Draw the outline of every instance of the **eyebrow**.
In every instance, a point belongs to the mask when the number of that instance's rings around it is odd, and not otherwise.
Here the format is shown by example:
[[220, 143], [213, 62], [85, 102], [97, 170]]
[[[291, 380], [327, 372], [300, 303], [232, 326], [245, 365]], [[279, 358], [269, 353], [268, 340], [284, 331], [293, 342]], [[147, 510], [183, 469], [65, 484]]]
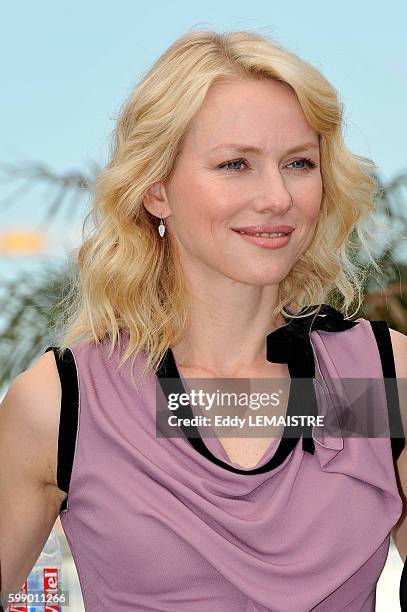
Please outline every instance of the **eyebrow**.
[[[210, 150], [210, 152], [216, 151], [220, 149], [232, 149], [243, 153], [247, 153], [251, 152], [256, 153], [260, 153], [263, 151], [261, 148], [251, 145], [247, 145], [235, 143], [226, 143], [217, 146]], [[310, 149], [312, 148], [319, 149], [319, 145], [315, 143], [311, 142], [305, 142], [294, 147], [285, 152], [289, 154]]]

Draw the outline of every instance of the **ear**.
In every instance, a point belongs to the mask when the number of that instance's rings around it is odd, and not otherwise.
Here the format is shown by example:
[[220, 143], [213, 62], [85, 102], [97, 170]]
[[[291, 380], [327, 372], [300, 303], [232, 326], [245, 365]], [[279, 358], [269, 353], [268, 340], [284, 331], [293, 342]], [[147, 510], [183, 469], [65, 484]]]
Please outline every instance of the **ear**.
[[160, 182], [156, 182], [151, 185], [148, 189], [144, 196], [143, 201], [144, 206], [150, 213], [158, 218], [162, 216], [164, 218], [168, 217], [171, 213], [166, 192], [164, 185]]

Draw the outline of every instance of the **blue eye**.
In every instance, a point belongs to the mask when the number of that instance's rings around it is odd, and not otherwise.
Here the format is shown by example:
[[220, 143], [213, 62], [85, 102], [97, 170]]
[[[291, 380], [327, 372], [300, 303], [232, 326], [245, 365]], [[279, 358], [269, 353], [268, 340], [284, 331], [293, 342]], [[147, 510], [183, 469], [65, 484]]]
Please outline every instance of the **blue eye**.
[[[302, 158], [298, 160], [296, 160], [289, 165], [296, 163], [300, 163], [302, 162], [306, 164], [308, 168], [314, 168], [316, 167], [316, 163], [312, 160], [308, 158]], [[296, 168], [301, 170], [304, 168], [302, 167], [300, 168]]]
[[[247, 163], [246, 160], [242, 159], [235, 159], [237, 160], [233, 160], [223, 163], [225, 164], [220, 165], [219, 168], [223, 168], [227, 167], [231, 164], [238, 164], [245, 163], [247, 167]], [[226, 169], [233, 170], [238, 170], [235, 168], [228, 168]]]

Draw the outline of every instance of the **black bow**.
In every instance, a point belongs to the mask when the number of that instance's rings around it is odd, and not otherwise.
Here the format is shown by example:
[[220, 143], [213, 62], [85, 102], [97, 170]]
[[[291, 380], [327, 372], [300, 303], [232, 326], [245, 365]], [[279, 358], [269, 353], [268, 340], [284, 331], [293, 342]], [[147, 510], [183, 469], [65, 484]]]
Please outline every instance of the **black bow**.
[[[295, 356], [300, 356], [308, 362], [312, 362], [313, 368], [308, 375], [302, 360], [299, 377], [314, 376], [313, 354], [309, 335], [312, 330], [318, 330], [338, 332], [346, 330], [358, 324], [358, 322], [345, 319], [342, 313], [328, 304], [322, 304], [317, 314], [313, 314], [297, 319], [290, 319], [286, 325], [279, 328], [270, 333], [266, 338], [267, 350], [267, 360], [274, 363], [285, 363], [295, 365]], [[300, 310], [299, 314], [303, 315], [309, 309], [315, 310], [316, 306], [309, 306]], [[298, 376], [295, 372], [293, 376]], [[296, 352], [299, 351], [300, 355]]]
[[[304, 395], [302, 405], [306, 405], [308, 415], [317, 416], [317, 403], [312, 381], [315, 376], [315, 361], [309, 333], [313, 330], [319, 330], [337, 332], [347, 330], [359, 323], [345, 319], [342, 313], [328, 304], [322, 304], [316, 314], [310, 314], [299, 319], [289, 319], [288, 323], [267, 335], [266, 342], [266, 357], [268, 361], [275, 363], [288, 363], [290, 378], [301, 378], [310, 379], [309, 385], [303, 385]], [[315, 448], [312, 436], [312, 426], [304, 426], [303, 431], [303, 450], [313, 455]], [[304, 307], [298, 314], [305, 314], [308, 309], [313, 310], [318, 306], [314, 305], [309, 307]]]

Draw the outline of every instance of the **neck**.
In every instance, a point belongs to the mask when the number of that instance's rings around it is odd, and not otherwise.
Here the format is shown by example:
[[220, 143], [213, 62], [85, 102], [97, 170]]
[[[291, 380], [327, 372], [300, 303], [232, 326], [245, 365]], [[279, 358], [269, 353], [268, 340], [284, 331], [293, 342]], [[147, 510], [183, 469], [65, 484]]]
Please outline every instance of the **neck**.
[[266, 338], [269, 333], [282, 326], [286, 325], [287, 321], [280, 315], [275, 322], [271, 322], [271, 313], [274, 306], [264, 296], [251, 303], [246, 303], [243, 299], [226, 302], [219, 299], [200, 301], [192, 301], [190, 309], [190, 323], [188, 331], [182, 340], [176, 345], [172, 349], [177, 364], [185, 370], [199, 369], [212, 376], [232, 376], [237, 373], [255, 371], [270, 366], [266, 359]]

